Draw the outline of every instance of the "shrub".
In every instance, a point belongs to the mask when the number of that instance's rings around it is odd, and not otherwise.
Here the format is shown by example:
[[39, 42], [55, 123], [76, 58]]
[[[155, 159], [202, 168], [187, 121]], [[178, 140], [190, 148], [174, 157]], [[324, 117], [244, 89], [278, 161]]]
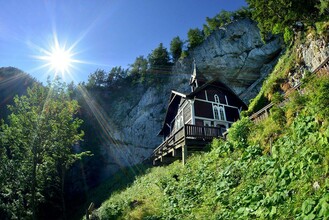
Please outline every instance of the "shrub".
[[247, 145], [247, 140], [250, 133], [250, 130], [253, 124], [251, 121], [248, 117], [244, 117], [239, 120], [240, 121], [235, 122], [229, 130], [228, 136], [228, 140], [232, 143], [234, 147], [239, 148], [245, 148]]

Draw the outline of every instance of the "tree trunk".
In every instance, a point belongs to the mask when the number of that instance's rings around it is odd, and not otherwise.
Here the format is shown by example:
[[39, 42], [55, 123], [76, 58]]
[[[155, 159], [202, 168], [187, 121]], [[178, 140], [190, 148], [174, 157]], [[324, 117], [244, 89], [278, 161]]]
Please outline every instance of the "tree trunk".
[[65, 183], [65, 168], [63, 165], [61, 168], [61, 192], [62, 208], [62, 215], [64, 220], [68, 219], [66, 217], [66, 212], [65, 197], [64, 191]]
[[35, 220], [37, 219], [36, 212], [36, 174], [37, 160], [37, 156], [36, 147], [37, 146], [33, 145], [33, 149], [32, 150], [33, 154], [33, 158], [32, 175], [32, 185], [31, 189], [32, 201], [32, 215], [33, 220]]

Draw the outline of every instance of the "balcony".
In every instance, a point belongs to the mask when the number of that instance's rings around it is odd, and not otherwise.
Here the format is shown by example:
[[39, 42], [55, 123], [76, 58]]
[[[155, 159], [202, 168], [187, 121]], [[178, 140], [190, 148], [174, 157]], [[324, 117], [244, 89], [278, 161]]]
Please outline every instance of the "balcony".
[[223, 137], [223, 129], [218, 127], [201, 126], [186, 124], [178, 130], [172, 134], [153, 151], [153, 164], [156, 164], [157, 160], [165, 163], [169, 163], [177, 159], [182, 159], [184, 164], [187, 156], [187, 151], [197, 151], [201, 150], [205, 147], [207, 143], [211, 142], [213, 138]]

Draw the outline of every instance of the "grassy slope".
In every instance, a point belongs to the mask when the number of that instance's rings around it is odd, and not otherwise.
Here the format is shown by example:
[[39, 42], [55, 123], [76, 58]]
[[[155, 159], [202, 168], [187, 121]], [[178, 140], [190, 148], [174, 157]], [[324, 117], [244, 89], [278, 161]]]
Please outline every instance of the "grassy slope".
[[[288, 104], [282, 108], [272, 108], [270, 117], [258, 124], [253, 124], [246, 117], [234, 124], [230, 131], [228, 141], [224, 142], [214, 140], [211, 151], [206, 153], [190, 157], [186, 165], [182, 166], [178, 161], [166, 167], [158, 167], [147, 170], [146, 174], [135, 179], [134, 183], [124, 190], [115, 192], [94, 214], [101, 219], [256, 219], [329, 219], [329, 182], [328, 178], [329, 170], [329, 130], [328, 125], [329, 107], [329, 79], [327, 75], [321, 77], [309, 77], [304, 84], [306, 95], [301, 96], [297, 93], [293, 93]], [[289, 69], [286, 60], [282, 60], [278, 65], [262, 90], [266, 95], [273, 94], [278, 86], [273, 84], [272, 79], [277, 83], [286, 75], [282, 71]], [[290, 60], [290, 67], [293, 63], [294, 47], [290, 47], [283, 58]]]

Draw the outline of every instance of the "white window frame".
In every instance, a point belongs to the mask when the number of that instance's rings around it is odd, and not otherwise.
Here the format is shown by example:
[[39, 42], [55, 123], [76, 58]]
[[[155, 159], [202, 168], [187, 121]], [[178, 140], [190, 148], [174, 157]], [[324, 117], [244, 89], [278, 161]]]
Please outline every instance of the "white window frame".
[[215, 93], [214, 98], [215, 103], [220, 103], [220, 100], [218, 95], [216, 94]]
[[225, 110], [223, 106], [213, 105], [213, 115], [215, 120], [223, 121], [227, 121], [226, 120]]
[[217, 106], [219, 113], [219, 119], [223, 121], [226, 121], [226, 117], [224, 107], [222, 106]]

